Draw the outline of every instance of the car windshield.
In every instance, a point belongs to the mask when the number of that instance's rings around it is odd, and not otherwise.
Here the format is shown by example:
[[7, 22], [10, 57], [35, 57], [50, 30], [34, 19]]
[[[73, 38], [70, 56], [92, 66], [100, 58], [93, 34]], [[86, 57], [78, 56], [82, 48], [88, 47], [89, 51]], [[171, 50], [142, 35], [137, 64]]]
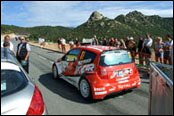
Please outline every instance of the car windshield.
[[120, 50], [115, 50], [111, 51], [108, 51], [101, 54], [100, 62], [100, 66], [111, 66], [125, 64], [132, 63], [132, 59], [130, 53], [126, 51]]
[[5, 96], [16, 92], [24, 88], [27, 84], [27, 80], [24, 74], [21, 72], [13, 70], [1, 70], [1, 96]]

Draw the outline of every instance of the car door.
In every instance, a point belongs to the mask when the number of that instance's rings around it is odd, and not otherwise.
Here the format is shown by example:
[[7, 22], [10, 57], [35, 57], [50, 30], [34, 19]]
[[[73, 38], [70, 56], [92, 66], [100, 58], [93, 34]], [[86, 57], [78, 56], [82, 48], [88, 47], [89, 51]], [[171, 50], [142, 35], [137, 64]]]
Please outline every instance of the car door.
[[65, 76], [73, 76], [74, 74], [75, 69], [77, 64], [78, 57], [80, 52], [80, 49], [75, 49], [71, 50], [63, 57], [61, 62], [62, 70], [62, 74]]
[[81, 50], [81, 51], [78, 62], [76, 67], [76, 71], [74, 72], [75, 74], [73, 75], [80, 75], [86, 72], [94, 71], [95, 70], [95, 66], [94, 61], [97, 55], [97, 54], [90, 51], [85, 50]]

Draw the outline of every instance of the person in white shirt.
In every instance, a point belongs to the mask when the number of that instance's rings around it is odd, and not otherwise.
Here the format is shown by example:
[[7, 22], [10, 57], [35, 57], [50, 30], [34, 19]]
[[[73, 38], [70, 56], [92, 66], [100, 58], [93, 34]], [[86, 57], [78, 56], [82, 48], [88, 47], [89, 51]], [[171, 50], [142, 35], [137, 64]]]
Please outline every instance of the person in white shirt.
[[74, 42], [72, 41], [69, 42], [70, 48], [71, 49], [75, 48], [74, 47]]
[[6, 43], [10, 43], [10, 44], [9, 49], [14, 53], [15, 53], [14, 50], [14, 44], [13, 46], [12, 42], [10, 42], [10, 37], [11, 36], [7, 35], [4, 37], [4, 41], [1, 41], [1, 47], [3, 47], [3, 45], [6, 41]]
[[153, 42], [152, 37], [151, 39], [150, 34], [147, 33], [146, 35], [146, 39], [144, 40], [143, 45], [141, 52], [144, 51], [144, 56], [146, 61], [146, 65], [149, 65], [150, 62], [149, 62], [151, 59], [151, 53], [152, 55], [151, 49]]
[[62, 52], [66, 52], [66, 41], [63, 37], [61, 40], [62, 45], [61, 43], [62, 47]]
[[24, 37], [22, 37], [24, 36], [20, 37], [20, 41], [22, 41], [18, 44], [17, 49], [17, 56], [16, 56], [18, 60], [21, 64], [27, 73], [29, 73], [29, 57], [31, 49], [30, 48], [29, 44], [26, 42]]
[[165, 42], [164, 47], [164, 64], [167, 64], [168, 61], [168, 64], [173, 64], [171, 62], [170, 51], [171, 47], [173, 44], [173, 40], [172, 40], [170, 35], [168, 34], [167, 33], [166, 38], [167, 42]]

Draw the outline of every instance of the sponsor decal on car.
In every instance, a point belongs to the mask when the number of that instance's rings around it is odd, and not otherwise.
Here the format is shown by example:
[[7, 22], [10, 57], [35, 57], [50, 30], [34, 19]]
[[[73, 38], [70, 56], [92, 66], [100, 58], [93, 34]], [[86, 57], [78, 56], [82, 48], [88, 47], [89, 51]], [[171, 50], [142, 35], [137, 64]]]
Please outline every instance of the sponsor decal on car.
[[82, 74], [86, 72], [94, 71], [95, 65], [93, 64], [86, 64], [88, 65], [81, 66], [77, 66], [76, 69], [75, 74]]
[[68, 67], [69, 63], [70, 62], [61, 62], [63, 73], [67, 67]]
[[124, 85], [118, 85], [119, 90], [120, 89], [124, 89], [126, 87], [131, 87], [131, 85], [130, 84], [126, 84]]
[[58, 74], [62, 74], [62, 71], [63, 73], [69, 64], [68, 62], [59, 62], [57, 63], [56, 63], [58, 70]]
[[116, 77], [116, 76], [119, 77], [123, 77], [127, 75], [128, 74], [132, 75], [132, 68], [125, 68], [125, 69], [117, 71], [114, 71], [112, 76], [110, 78], [112, 79]]
[[102, 91], [104, 92], [95, 92], [95, 95], [100, 95], [107, 94], [107, 91]]
[[108, 90], [111, 91], [109, 92], [114, 91], [116, 90], [116, 87], [114, 87]]
[[125, 81], [120, 81], [118, 82], [119, 84], [129, 82], [129, 80], [123, 80]]
[[87, 59], [85, 60], [79, 61], [79, 64], [84, 64], [89, 63], [93, 60], [91, 59]]
[[104, 86], [103, 88], [94, 88], [94, 91], [101, 91], [105, 90]]
[[81, 70], [80, 73], [80, 74], [84, 74], [82, 73], [87, 72], [94, 71], [95, 65], [93, 64], [86, 64], [88, 65], [84, 65]]

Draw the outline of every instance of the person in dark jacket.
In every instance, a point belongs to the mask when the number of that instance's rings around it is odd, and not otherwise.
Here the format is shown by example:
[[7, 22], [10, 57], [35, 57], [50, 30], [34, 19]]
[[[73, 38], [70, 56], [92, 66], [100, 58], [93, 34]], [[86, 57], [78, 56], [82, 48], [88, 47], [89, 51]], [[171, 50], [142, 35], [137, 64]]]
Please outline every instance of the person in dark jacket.
[[105, 46], [109, 45], [108, 44], [106, 37], [105, 39], [104, 37], [102, 45]]
[[17, 49], [17, 51], [16, 56], [18, 60], [21, 64], [27, 73], [29, 73], [29, 57], [31, 49], [30, 48], [29, 44], [25, 41], [25, 37], [21, 36], [23, 37], [20, 37], [20, 41], [22, 41], [18, 44]]
[[128, 45], [130, 40], [130, 39], [127, 35], [126, 39], [125, 44], [128, 49]]
[[97, 38], [95, 34], [94, 37], [92, 41], [92, 45], [99, 45], [98, 39]]
[[57, 41], [58, 47], [59, 51], [61, 48], [61, 44], [62, 44], [60, 39], [59, 37]]
[[128, 49], [131, 53], [133, 61], [135, 62], [136, 52], [136, 44], [133, 37], [130, 37], [130, 40], [128, 44]]
[[145, 51], [141, 51], [143, 47], [143, 44], [144, 40], [142, 36], [139, 36], [138, 48], [139, 60], [139, 64], [144, 65], [143, 56], [143, 52]]

